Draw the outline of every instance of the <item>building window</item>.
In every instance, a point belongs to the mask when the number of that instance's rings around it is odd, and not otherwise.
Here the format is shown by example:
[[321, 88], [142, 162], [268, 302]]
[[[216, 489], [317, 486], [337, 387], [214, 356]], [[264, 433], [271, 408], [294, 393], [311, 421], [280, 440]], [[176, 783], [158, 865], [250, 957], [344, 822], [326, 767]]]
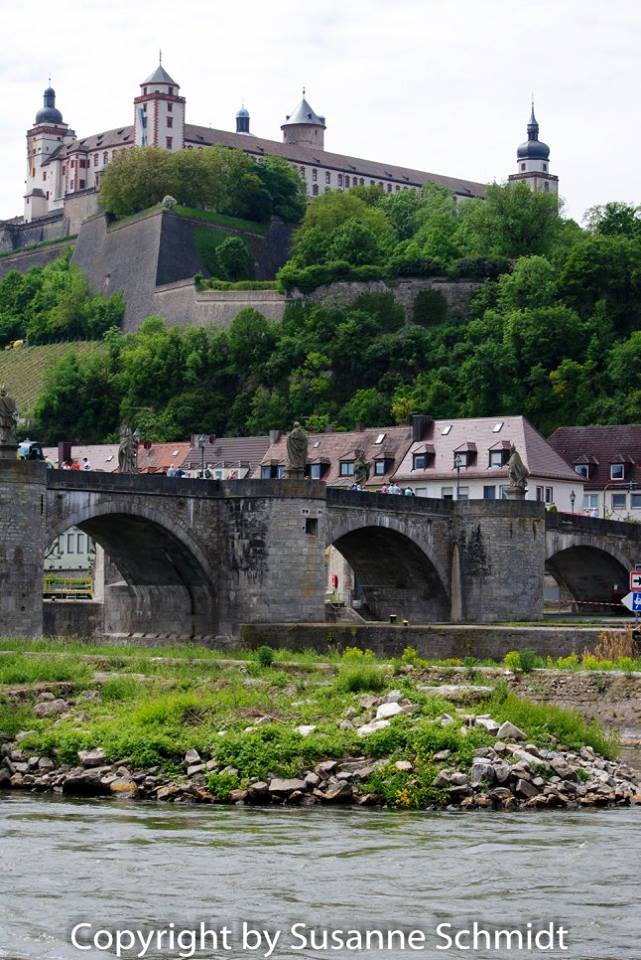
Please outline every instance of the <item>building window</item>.
[[170, 101], [167, 105], [167, 110], [170, 114], [173, 110], [173, 105]]
[[544, 188], [546, 192], [549, 192], [550, 187], [549, 182], [546, 181], [544, 185]]
[[169, 87], [169, 95], [173, 95], [173, 87]]
[[469, 501], [469, 487], [465, 486], [458, 487], [457, 495], [457, 499], [461, 501]]
[[67, 533], [67, 538], [66, 553], [75, 553], [75, 544], [74, 542], [75, 538], [73, 533]]
[[546, 172], [547, 172], [548, 167], [546, 163], [543, 163], [543, 171]]
[[173, 144], [173, 138], [171, 137], [166, 137], [166, 147], [167, 149], [171, 149]]
[[584, 479], [588, 479], [589, 475], [589, 466], [586, 464], [575, 464], [574, 467], [575, 472]]
[[80, 179], [79, 184], [79, 189], [84, 189], [86, 185], [86, 181], [84, 179]]
[[624, 463], [614, 463], [610, 465], [610, 480], [623, 480], [625, 473]]
[[104, 151], [103, 154], [103, 164], [107, 164], [108, 162], [108, 151]]
[[317, 536], [318, 532], [318, 519], [309, 517], [305, 519], [305, 534], [313, 536]]
[[319, 188], [317, 183], [314, 183], [312, 187], [312, 195], [316, 197], [319, 193]]
[[554, 495], [553, 488], [548, 486], [545, 487], [541, 486], [536, 486], [536, 497], [537, 501], [541, 502], [545, 502], [547, 504], [552, 504], [554, 501]]
[[359, 184], [360, 186], [364, 186], [364, 178], [360, 177], [362, 178], [359, 178]]
[[507, 485], [502, 485], [499, 487], [500, 495], [500, 499], [504, 500], [508, 499], [508, 489]]
[[43, 181], [46, 181], [47, 174], [45, 170], [42, 177]]
[[94, 167], [98, 165], [99, 158], [99, 154], [97, 153], [95, 153], [93, 157], [93, 163]]
[[173, 126], [173, 117], [167, 117], [166, 120], [167, 126], [168, 128], [172, 128]]
[[599, 497], [598, 493], [585, 493], [583, 500], [583, 509], [592, 511], [593, 510], [598, 510], [599, 502]]
[[145, 87], [143, 89], [143, 94], [146, 95], [147, 95], [148, 89], [149, 88]]
[[426, 452], [413, 454], [412, 463], [412, 470], [424, 470], [433, 464], [434, 458], [434, 454]]
[[510, 451], [507, 449], [501, 449], [497, 450], [489, 450], [489, 467], [502, 467], [509, 461]]
[[383, 476], [386, 471], [386, 464], [385, 460], [375, 460], [374, 472], [376, 476]]
[[611, 496], [611, 504], [612, 510], [626, 510], [626, 493], [613, 493]]
[[314, 463], [309, 466], [309, 473], [310, 479], [316, 480], [320, 480], [324, 476], [326, 469], [327, 465], [323, 463]]
[[631, 493], [631, 509], [641, 509], [641, 493]]
[[304, 166], [300, 166], [299, 169], [300, 175], [303, 177], [305, 177], [305, 168]]
[[488, 500], [496, 500], [496, 485], [485, 485], [483, 488], [483, 499]]
[[371, 186], [375, 186], [375, 182], [374, 180], [370, 180], [369, 185]]
[[341, 187], [343, 186], [343, 176], [342, 174], [338, 174], [337, 177], [338, 186]]
[[318, 172], [317, 168], [312, 168], [312, 182], [316, 182], [318, 178]]
[[454, 487], [441, 487], [441, 495], [442, 499], [447, 500], [454, 500]]
[[354, 476], [354, 461], [340, 461], [339, 468], [339, 476]]
[[526, 167], [525, 163], [521, 163], [520, 168], [522, 172], [525, 171]]
[[325, 174], [325, 180], [326, 184], [330, 184], [331, 182], [331, 175], [330, 171], [326, 171]]
[[282, 479], [285, 474], [285, 466], [282, 464], [267, 464], [261, 466], [261, 479]]
[[350, 179], [349, 175], [345, 175], [344, 178], [344, 184], [346, 188], [350, 186]]

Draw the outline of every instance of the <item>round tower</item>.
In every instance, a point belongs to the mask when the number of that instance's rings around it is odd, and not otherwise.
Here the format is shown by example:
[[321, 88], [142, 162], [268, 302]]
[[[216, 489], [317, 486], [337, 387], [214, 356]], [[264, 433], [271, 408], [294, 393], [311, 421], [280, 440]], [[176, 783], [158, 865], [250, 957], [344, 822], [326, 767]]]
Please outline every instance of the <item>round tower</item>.
[[160, 55], [158, 67], [140, 84], [141, 92], [135, 99], [134, 141], [137, 146], [156, 146], [171, 150], [181, 150], [184, 145], [185, 99], [179, 95], [180, 87], [165, 70]]
[[324, 132], [326, 128], [325, 117], [317, 115], [305, 98], [305, 88], [303, 88], [303, 96], [300, 102], [292, 114], [287, 116], [281, 127], [283, 134], [283, 143], [288, 144], [294, 144], [314, 147], [324, 150]]
[[47, 214], [56, 206], [55, 201], [61, 201], [62, 193], [62, 185], [60, 177], [60, 164], [51, 159], [61, 145], [73, 139], [75, 134], [63, 120], [62, 114], [56, 106], [56, 93], [50, 84], [44, 91], [42, 108], [37, 111], [33, 125], [27, 132], [27, 170], [25, 183], [24, 218], [27, 222]]
[[558, 177], [549, 173], [549, 161], [550, 149], [547, 144], [539, 140], [539, 125], [534, 112], [534, 103], [532, 102], [530, 119], [527, 126], [527, 140], [520, 145], [517, 150], [517, 173], [508, 176], [510, 181], [524, 181], [532, 191], [543, 191], [558, 194]]
[[241, 134], [250, 134], [250, 114], [243, 104], [239, 111], [236, 114], [236, 133]]

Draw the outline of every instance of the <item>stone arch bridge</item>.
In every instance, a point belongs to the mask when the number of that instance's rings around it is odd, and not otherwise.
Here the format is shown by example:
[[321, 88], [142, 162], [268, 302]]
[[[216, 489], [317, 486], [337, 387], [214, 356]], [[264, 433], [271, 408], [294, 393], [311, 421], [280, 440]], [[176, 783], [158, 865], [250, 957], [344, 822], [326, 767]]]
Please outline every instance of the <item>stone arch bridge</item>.
[[451, 621], [484, 622], [540, 618], [543, 610], [543, 582], [546, 569], [579, 601], [609, 602], [614, 590], [627, 583], [627, 572], [641, 555], [641, 526], [547, 513], [541, 504], [529, 501], [450, 501], [387, 496], [334, 489], [315, 481], [201, 481], [158, 476], [48, 470], [41, 464], [0, 461], [0, 631], [5, 635], [40, 636], [43, 632], [42, 572], [46, 547], [70, 526], [78, 526], [102, 546], [119, 575], [105, 593], [104, 633], [175, 633], [182, 636], [234, 635], [242, 623], [318, 622], [324, 620], [328, 546], [336, 547], [351, 565], [362, 589], [367, 618], [384, 620], [393, 612], [414, 622]]

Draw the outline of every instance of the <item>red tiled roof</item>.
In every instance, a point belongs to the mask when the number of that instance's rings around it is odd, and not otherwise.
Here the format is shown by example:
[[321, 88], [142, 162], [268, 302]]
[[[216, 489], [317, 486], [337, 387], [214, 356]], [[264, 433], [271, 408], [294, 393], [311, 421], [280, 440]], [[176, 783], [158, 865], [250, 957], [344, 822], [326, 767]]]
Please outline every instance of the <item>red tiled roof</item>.
[[[308, 437], [308, 463], [328, 462], [329, 468], [322, 478], [329, 485], [350, 487], [354, 481], [353, 476], [340, 476], [340, 461], [354, 461], [357, 456], [356, 450], [363, 451], [364, 459], [371, 463], [370, 476], [366, 487], [378, 487], [387, 482], [404, 456], [411, 441], [411, 430], [409, 426], [375, 427], [360, 431], [312, 433]], [[262, 460], [263, 464], [287, 464], [286, 434], [282, 434], [277, 442], [270, 445]], [[377, 460], [392, 460], [388, 470], [383, 474], [376, 476], [374, 464]]]
[[[216, 438], [213, 443], [206, 442], [204, 450], [204, 461], [206, 465], [211, 465], [215, 468], [224, 467], [243, 467], [250, 468], [246, 478], [255, 477], [256, 469], [265, 455], [270, 444], [268, 435], [256, 437], [244, 437]], [[200, 447], [196, 445], [187, 444], [188, 449], [183, 465], [184, 469], [200, 469], [203, 457]]]
[[584, 463], [591, 465], [590, 476], [585, 482], [585, 490], [601, 489], [611, 482], [610, 465], [614, 463], [628, 463], [624, 482], [633, 481], [641, 482], [641, 424], [573, 427], [562, 427], [553, 432], [548, 441], [554, 450], [573, 468], [575, 464]]
[[165, 473], [169, 466], [181, 467], [190, 449], [190, 442], [174, 442], [172, 443], [160, 443], [152, 444], [147, 450], [141, 443], [138, 450], [138, 470], [142, 473]]
[[[462, 469], [461, 475], [470, 478], [503, 478], [508, 476], [507, 467], [489, 467], [489, 450], [506, 448], [513, 443], [530, 473], [533, 477], [577, 482], [576, 474], [526, 419], [520, 416], [492, 417], [434, 421], [428, 436], [424, 436], [421, 441], [411, 445], [394, 475], [394, 480], [402, 482], [435, 479], [455, 480], [454, 453], [466, 450], [477, 453], [476, 460], [468, 467]], [[433, 464], [423, 470], [413, 470], [413, 454], [423, 452], [426, 440], [434, 444], [435, 454]]]

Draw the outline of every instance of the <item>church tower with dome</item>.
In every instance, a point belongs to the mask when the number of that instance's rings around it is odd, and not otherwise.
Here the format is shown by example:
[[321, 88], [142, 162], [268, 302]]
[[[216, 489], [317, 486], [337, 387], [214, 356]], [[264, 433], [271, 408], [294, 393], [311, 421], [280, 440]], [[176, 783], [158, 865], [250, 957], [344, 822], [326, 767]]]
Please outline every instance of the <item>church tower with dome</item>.
[[527, 140], [520, 145], [517, 150], [517, 173], [511, 174], [508, 178], [510, 182], [524, 181], [531, 190], [547, 192], [558, 195], [558, 176], [549, 173], [549, 161], [550, 149], [548, 145], [539, 140], [539, 125], [534, 114], [534, 104], [532, 101], [531, 114], [527, 129]]
[[56, 106], [56, 95], [54, 89], [50, 86], [44, 91], [43, 106], [36, 114], [34, 124], [27, 132], [27, 167], [25, 183], [24, 210], [24, 218], [27, 223], [36, 218], [46, 215], [53, 205], [54, 201], [64, 196], [64, 185], [60, 180], [59, 171], [49, 170], [46, 163], [62, 145], [72, 142], [75, 138], [75, 133], [63, 120], [62, 114]]

